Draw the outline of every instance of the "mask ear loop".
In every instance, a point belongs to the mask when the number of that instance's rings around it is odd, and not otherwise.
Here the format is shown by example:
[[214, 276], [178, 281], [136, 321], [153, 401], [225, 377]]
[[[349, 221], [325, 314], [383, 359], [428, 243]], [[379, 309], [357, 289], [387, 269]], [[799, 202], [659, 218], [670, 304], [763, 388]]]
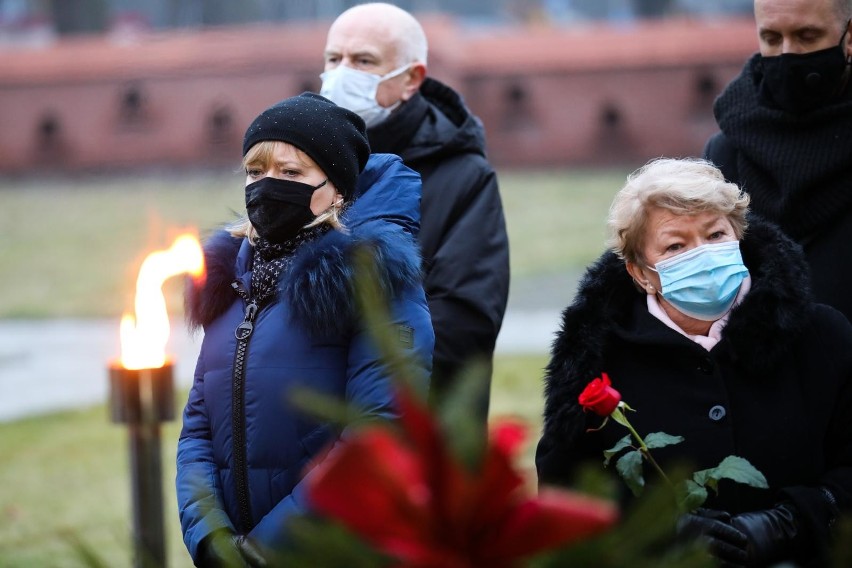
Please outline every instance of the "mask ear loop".
[[[652, 285], [648, 279], [643, 282], [644, 286], [643, 287], [649, 294], [653, 295], [657, 295], [657, 290], [653, 284]], [[649, 265], [645, 265], [648, 269], [658, 274], [660, 272], [655, 268]]]
[[649, 295], [656, 295], [657, 291], [654, 285], [647, 280], [639, 281], [634, 278], [633, 277], [633, 281], [637, 288], [643, 292]]
[[[654, 285], [650, 281], [646, 279], [640, 281], [633, 277], [632, 279], [636, 287], [643, 292], [650, 295], [656, 295], [658, 291]], [[655, 272], [659, 272], [656, 269], [650, 266], [646, 265], [646, 268]]]

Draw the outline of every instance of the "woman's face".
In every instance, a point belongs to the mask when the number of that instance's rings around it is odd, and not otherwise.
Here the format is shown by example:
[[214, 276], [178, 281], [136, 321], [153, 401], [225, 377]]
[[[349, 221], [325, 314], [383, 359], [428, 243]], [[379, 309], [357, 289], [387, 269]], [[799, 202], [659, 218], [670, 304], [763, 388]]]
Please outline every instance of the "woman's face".
[[666, 209], [653, 207], [648, 210], [648, 218], [645, 230], [644, 245], [640, 251], [645, 264], [627, 262], [628, 272], [646, 292], [654, 294], [661, 291], [659, 274], [647, 267], [653, 268], [658, 262], [675, 256], [705, 244], [719, 243], [738, 240], [727, 216], [713, 212], [705, 212], [694, 215], [677, 215]]
[[[247, 173], [245, 182], [246, 186], [265, 177], [270, 177], [304, 183], [312, 186], [316, 186], [328, 179], [324, 172], [309, 156], [292, 145], [284, 142], [275, 142], [271, 159], [269, 164], [249, 164], [246, 169]], [[312, 195], [310, 208], [314, 215], [318, 215], [328, 209], [334, 203], [342, 200], [342, 196], [329, 180], [325, 185], [315, 190]]]

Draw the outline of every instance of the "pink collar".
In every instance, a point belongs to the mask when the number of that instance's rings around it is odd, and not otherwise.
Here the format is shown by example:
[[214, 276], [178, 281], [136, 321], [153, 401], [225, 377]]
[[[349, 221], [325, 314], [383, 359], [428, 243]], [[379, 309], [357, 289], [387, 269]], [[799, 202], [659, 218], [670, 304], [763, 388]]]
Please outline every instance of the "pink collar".
[[[647, 294], [647, 304], [649, 313], [674, 330], [697, 343], [709, 351], [718, 343], [721, 338], [721, 333], [727, 322], [730, 314], [730, 310], [724, 315], [712, 324], [706, 336], [702, 335], [691, 335], [682, 330], [666, 313], [662, 307], [656, 295]], [[738, 293], [732, 307], [739, 305], [750, 289], [750, 276], [746, 276], [741, 285]]]

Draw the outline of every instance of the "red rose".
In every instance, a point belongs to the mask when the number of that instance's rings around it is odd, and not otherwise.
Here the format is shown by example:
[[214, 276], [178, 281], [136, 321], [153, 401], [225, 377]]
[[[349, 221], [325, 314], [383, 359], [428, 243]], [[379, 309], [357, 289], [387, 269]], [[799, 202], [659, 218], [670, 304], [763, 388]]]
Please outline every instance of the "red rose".
[[606, 373], [602, 373], [601, 378], [596, 378], [588, 384], [579, 396], [579, 402], [584, 410], [593, 412], [601, 416], [609, 416], [617, 407], [621, 400], [621, 396], [619, 392], [611, 387], [610, 379]]

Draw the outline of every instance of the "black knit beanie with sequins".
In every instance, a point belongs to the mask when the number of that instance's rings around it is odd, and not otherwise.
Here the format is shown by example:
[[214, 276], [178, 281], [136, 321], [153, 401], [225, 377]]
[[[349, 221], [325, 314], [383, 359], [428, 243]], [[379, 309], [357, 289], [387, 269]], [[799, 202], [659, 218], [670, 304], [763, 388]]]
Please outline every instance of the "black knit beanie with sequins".
[[270, 140], [287, 142], [300, 149], [313, 159], [347, 201], [352, 199], [358, 175], [364, 168], [370, 153], [364, 122], [357, 114], [336, 105], [329, 100], [315, 93], [306, 92], [279, 102], [262, 112], [252, 123], [246, 131], [243, 144], [243, 157], [256, 142]]

